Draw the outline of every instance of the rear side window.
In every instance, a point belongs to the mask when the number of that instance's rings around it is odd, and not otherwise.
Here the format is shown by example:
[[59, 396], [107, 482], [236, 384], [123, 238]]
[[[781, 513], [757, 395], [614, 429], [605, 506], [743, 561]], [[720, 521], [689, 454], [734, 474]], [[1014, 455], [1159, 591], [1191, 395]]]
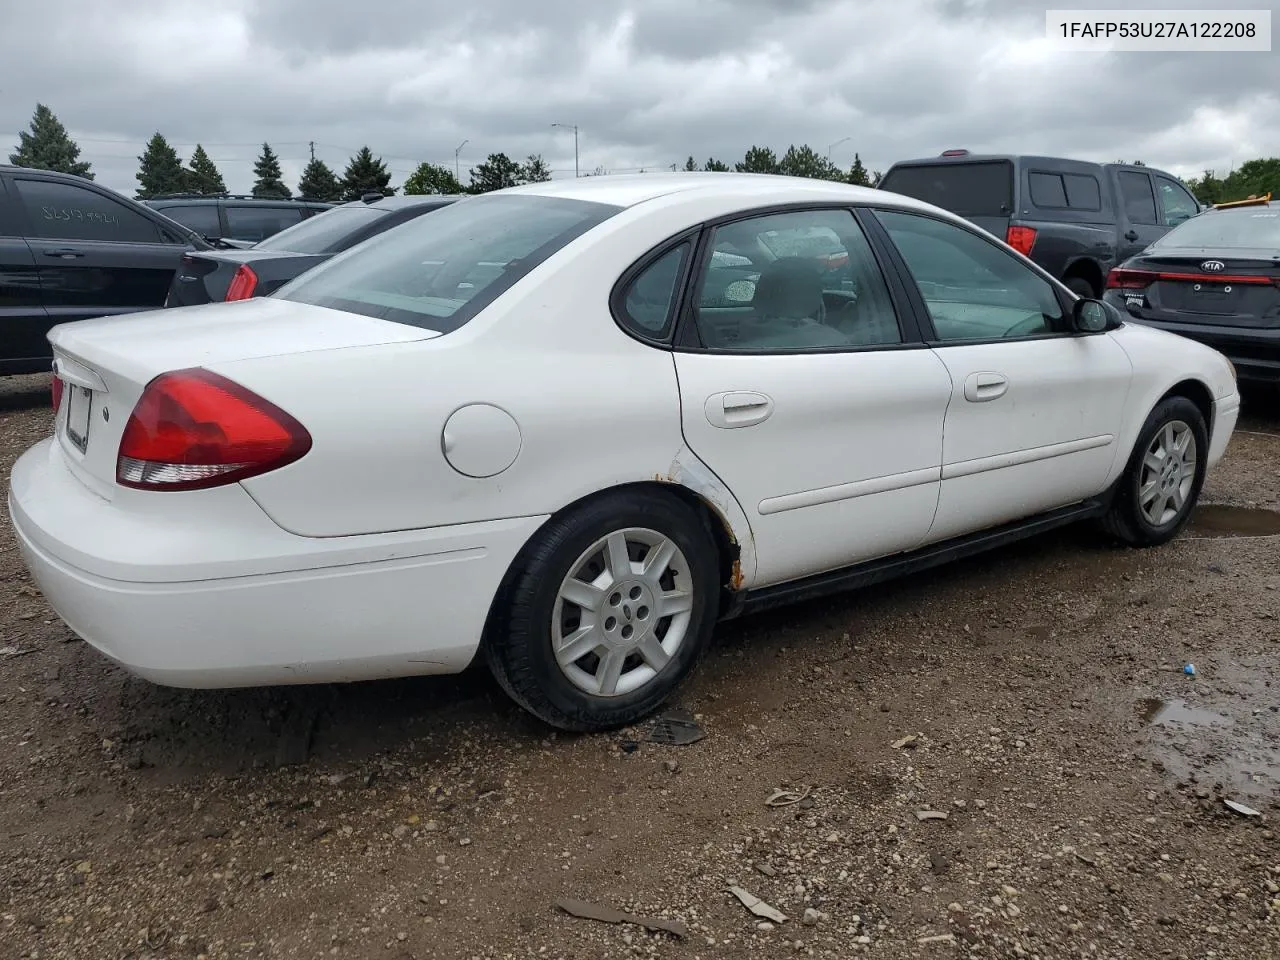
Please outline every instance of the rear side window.
[[13, 182], [30, 224], [31, 236], [50, 240], [99, 240], [125, 242], [160, 243], [162, 238], [157, 224], [125, 203], [91, 189], [63, 182], [17, 178]]
[[378, 221], [387, 217], [386, 211], [367, 206], [345, 206], [340, 208], [324, 211], [265, 239], [258, 244], [258, 248], [278, 250], [307, 254], [331, 253], [344, 248], [351, 235], [368, 229]]
[[1129, 172], [1119, 172], [1118, 179], [1127, 217], [1130, 221], [1137, 224], [1149, 224], [1153, 225], [1158, 223], [1155, 198], [1153, 194], [1149, 177], [1145, 173]]
[[298, 277], [275, 294], [282, 299], [354, 313], [446, 333], [459, 328], [529, 272], [573, 240], [623, 209], [619, 206], [557, 197], [493, 194], [459, 201], [371, 238]]
[[221, 237], [221, 229], [217, 206], [213, 204], [202, 205], [188, 205], [168, 206], [157, 208], [159, 213], [183, 224], [202, 236], [210, 238]]
[[1098, 179], [1088, 174], [1065, 174], [1046, 172], [1030, 172], [1029, 177], [1030, 197], [1033, 205], [1040, 208], [1059, 209], [1075, 209], [1095, 212], [1101, 210], [1101, 194]]
[[881, 189], [913, 197], [965, 217], [980, 216], [1008, 216], [1013, 210], [1013, 166], [1007, 161], [985, 161], [970, 163], [950, 163], [904, 166], [890, 171], [881, 184]]
[[275, 234], [288, 227], [301, 222], [303, 216], [297, 207], [280, 207], [264, 205], [242, 206], [228, 205], [225, 209], [227, 219], [229, 236], [237, 240], [257, 242]]

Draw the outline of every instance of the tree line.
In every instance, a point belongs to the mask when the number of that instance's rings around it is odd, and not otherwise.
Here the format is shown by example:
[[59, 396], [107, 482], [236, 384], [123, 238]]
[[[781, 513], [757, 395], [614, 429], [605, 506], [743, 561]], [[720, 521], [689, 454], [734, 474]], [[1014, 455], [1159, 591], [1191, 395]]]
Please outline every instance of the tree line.
[[[541, 154], [530, 155], [522, 163], [503, 153], [490, 153], [485, 161], [469, 169], [466, 185], [446, 166], [423, 161], [398, 188], [390, 186], [392, 175], [383, 161], [366, 145], [350, 158], [340, 177], [328, 164], [312, 156], [294, 190], [284, 183], [279, 158], [267, 142], [254, 163], [253, 196], [265, 198], [302, 197], [330, 202], [357, 200], [370, 193], [441, 194], [482, 193], [527, 183], [551, 180], [551, 172]], [[754, 145], [733, 165], [711, 157], [701, 164], [690, 154], [682, 168], [687, 171], [736, 172], [791, 175], [878, 187], [882, 173], [868, 171], [857, 154], [847, 170], [806, 144], [792, 145], [779, 158], [770, 147]], [[142, 199], [174, 193], [213, 195], [227, 193], [223, 176], [202, 145], [197, 143], [187, 163], [158, 131], [149, 139], [139, 160], [137, 198]], [[38, 103], [28, 131], [20, 132], [17, 150], [9, 156], [10, 162], [22, 166], [59, 171], [93, 179], [91, 164], [80, 159], [80, 149], [48, 106]], [[1196, 196], [1209, 204], [1271, 193], [1280, 197], [1280, 158], [1263, 158], [1247, 161], [1220, 179], [1211, 170], [1188, 182]], [[608, 173], [601, 166], [586, 176]]]

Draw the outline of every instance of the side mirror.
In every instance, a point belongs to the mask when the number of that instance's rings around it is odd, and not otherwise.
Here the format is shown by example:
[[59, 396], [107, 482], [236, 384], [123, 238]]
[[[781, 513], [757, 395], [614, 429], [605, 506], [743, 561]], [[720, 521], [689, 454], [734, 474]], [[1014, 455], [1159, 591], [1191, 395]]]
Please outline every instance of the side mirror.
[[1072, 315], [1072, 328], [1075, 332], [1088, 334], [1099, 333], [1118, 328], [1123, 323], [1123, 319], [1115, 308], [1101, 300], [1083, 298], [1074, 301]]

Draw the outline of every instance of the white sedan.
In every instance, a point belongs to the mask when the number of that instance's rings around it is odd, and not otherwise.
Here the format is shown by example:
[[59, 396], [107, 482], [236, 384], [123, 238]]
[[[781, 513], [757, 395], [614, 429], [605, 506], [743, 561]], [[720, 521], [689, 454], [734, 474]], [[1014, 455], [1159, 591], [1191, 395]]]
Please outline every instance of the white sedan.
[[460, 671], [481, 655], [512, 698], [552, 726], [596, 731], [632, 722], [655, 710], [694, 666], [720, 619], [946, 561], [1069, 522], [1091, 519], [1131, 546], [1165, 543], [1186, 524], [1208, 468], [1223, 456], [1240, 408], [1233, 368], [1217, 351], [1123, 319], [1112, 307], [1076, 296], [1008, 246], [945, 211], [894, 194], [821, 181], [727, 173], [586, 178], [537, 184], [466, 199], [349, 250], [266, 298], [66, 324], [54, 329], [56, 433], [21, 456], [10, 477], [9, 510], [25, 560], [51, 605], [78, 635], [132, 672], [165, 685], [204, 687], [343, 681]]

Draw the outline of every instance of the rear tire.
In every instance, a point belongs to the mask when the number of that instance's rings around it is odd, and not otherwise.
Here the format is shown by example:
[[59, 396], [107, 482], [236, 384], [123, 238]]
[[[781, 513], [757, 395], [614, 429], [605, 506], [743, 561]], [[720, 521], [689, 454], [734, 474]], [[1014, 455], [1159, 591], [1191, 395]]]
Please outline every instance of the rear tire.
[[1067, 278], [1064, 282], [1068, 289], [1081, 298], [1090, 299], [1097, 299], [1098, 293], [1091, 282], [1083, 277], [1078, 276]]
[[1112, 505], [1102, 520], [1104, 530], [1130, 546], [1149, 547], [1166, 543], [1179, 533], [1188, 521], [1198, 499], [1205, 475], [1208, 446], [1208, 433], [1203, 415], [1194, 403], [1182, 396], [1172, 396], [1164, 399], [1153, 409], [1143, 426], [1124, 472], [1119, 481]]
[[598, 732], [633, 723], [657, 709], [696, 666], [714, 629], [719, 599], [717, 548], [697, 513], [686, 504], [654, 490], [608, 493], [548, 522], [517, 558], [495, 600], [483, 645], [486, 661], [500, 685], [517, 704], [549, 725], [571, 732]]

